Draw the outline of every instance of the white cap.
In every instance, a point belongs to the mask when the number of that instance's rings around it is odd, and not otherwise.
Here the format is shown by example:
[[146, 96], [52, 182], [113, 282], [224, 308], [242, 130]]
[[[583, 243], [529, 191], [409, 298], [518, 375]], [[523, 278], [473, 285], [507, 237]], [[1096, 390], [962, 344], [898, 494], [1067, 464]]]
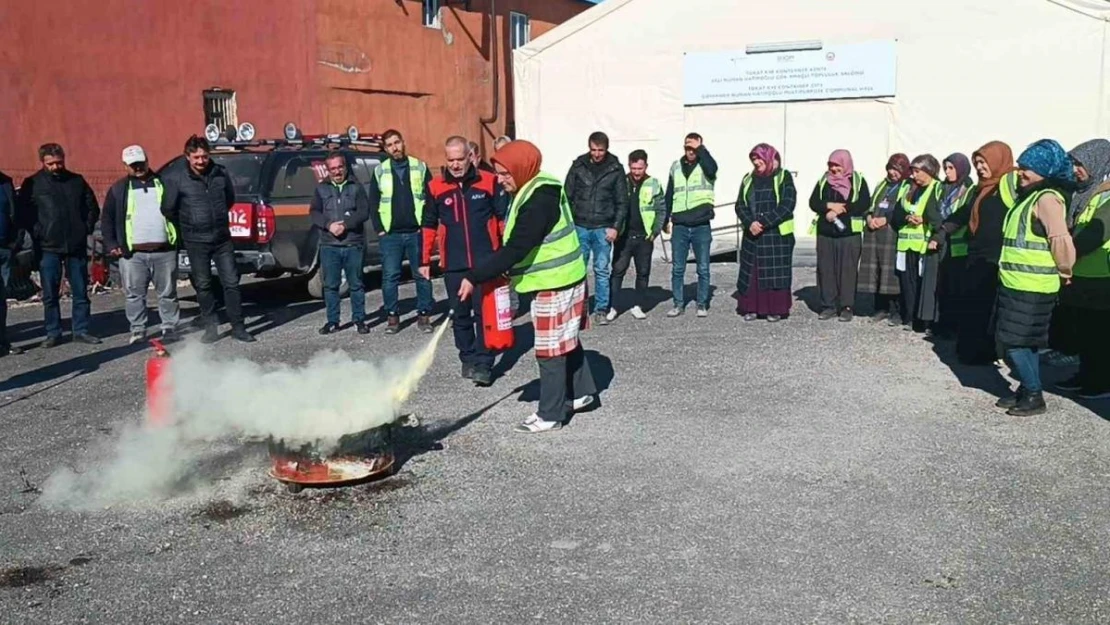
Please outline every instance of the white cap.
[[145, 152], [141, 146], [137, 145], [132, 145], [125, 148], [122, 153], [122, 159], [125, 164], [130, 165], [140, 162], [146, 162], [147, 158]]

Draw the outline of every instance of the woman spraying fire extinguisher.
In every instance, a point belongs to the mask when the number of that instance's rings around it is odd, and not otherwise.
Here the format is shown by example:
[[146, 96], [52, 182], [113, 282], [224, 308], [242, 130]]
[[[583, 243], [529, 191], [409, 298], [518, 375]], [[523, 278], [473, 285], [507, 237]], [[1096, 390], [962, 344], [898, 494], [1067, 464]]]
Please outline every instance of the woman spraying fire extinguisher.
[[597, 389], [578, 335], [586, 323], [586, 268], [565, 194], [560, 179], [540, 170], [542, 159], [540, 151], [531, 142], [516, 140], [501, 148], [491, 157], [500, 185], [514, 195], [505, 224], [502, 247], [483, 263], [477, 264], [462, 280], [457, 295], [462, 302], [471, 297], [476, 284], [484, 286], [507, 273], [515, 291], [533, 295], [531, 314], [535, 332], [534, 346], [540, 372], [540, 397], [538, 410], [516, 427], [516, 431], [530, 433], [546, 432], [560, 428], [570, 411], [582, 410], [594, 402]]
[[[508, 281], [492, 282], [484, 286], [480, 302], [475, 305], [457, 296], [467, 270], [485, 262], [499, 249], [510, 198], [492, 173], [477, 169], [471, 162], [469, 144], [464, 137], [453, 136], [445, 142], [445, 167], [430, 180], [425, 195], [430, 201], [421, 215], [422, 238], [422, 259], [419, 273], [429, 280], [432, 255], [438, 241], [439, 264], [443, 270], [452, 316], [452, 330], [462, 366], [461, 375], [480, 386], [490, 386], [493, 380], [492, 370], [496, 352], [511, 348], [513, 344], [512, 316], [508, 299]], [[498, 294], [504, 305], [499, 316], [497, 306]]]

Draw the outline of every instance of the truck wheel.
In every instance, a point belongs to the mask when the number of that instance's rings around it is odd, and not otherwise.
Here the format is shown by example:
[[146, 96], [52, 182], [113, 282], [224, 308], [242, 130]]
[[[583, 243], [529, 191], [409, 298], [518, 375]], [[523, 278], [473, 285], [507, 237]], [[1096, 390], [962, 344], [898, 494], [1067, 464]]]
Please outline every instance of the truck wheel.
[[[318, 267], [309, 275], [307, 283], [307, 290], [310, 296], [315, 299], [323, 299], [323, 278], [322, 273]], [[346, 296], [349, 291], [349, 286], [345, 278], [341, 283], [339, 289], [340, 298]]]

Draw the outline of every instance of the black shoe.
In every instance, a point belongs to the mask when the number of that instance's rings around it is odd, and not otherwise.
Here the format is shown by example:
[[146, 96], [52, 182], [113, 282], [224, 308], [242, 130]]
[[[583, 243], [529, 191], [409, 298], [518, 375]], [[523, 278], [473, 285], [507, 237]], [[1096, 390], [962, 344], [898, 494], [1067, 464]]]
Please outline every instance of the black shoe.
[[101, 339], [86, 333], [79, 334], [75, 334], [73, 337], [74, 342], [80, 343], [88, 345], [98, 345], [102, 343]]
[[203, 335], [200, 340], [205, 344], [211, 344], [217, 342], [220, 338], [219, 331], [215, 325], [206, 327]]
[[818, 319], [822, 321], [828, 320], [833, 318], [837, 316], [837, 312], [833, 309], [829, 308], [822, 311], [819, 315]]
[[431, 322], [430, 316], [426, 315], [418, 315], [417, 325], [418, 329], [423, 333], [428, 334], [434, 332], [433, 326]]
[[1042, 414], [1046, 412], [1046, 406], [1042, 392], [1025, 394], [1015, 406], [1007, 410], [1007, 414], [1011, 416], [1022, 417], [1028, 417]]
[[339, 325], [335, 323], [328, 322], [317, 331], [321, 335], [327, 335], [332, 334], [339, 331]]
[[471, 364], [463, 363], [461, 367], [461, 377], [465, 379], [472, 380], [475, 372], [474, 368]]
[[167, 329], [161, 331], [161, 341], [164, 343], [172, 343], [177, 341], [178, 337], [177, 332], [173, 330]]
[[1085, 387], [1084, 381], [1082, 375], [1076, 374], [1070, 378], [1055, 385], [1057, 389], [1067, 392], [1074, 392], [1083, 390]]
[[40, 343], [40, 347], [45, 349], [49, 349], [57, 346], [60, 342], [60, 337], [56, 336], [48, 336]]
[[1009, 396], [1001, 398], [995, 402], [995, 406], [999, 408], [1008, 409], [1015, 407], [1021, 401], [1025, 394], [1024, 390], [1019, 387], [1015, 392], [1015, 393]]
[[839, 322], [851, 322], [854, 317], [853, 311], [849, 308], [844, 308], [839, 315]]
[[5, 342], [6, 343], [0, 343], [0, 357], [8, 355], [18, 355], [23, 354], [23, 350], [18, 347]]
[[400, 329], [399, 322], [399, 317], [395, 315], [387, 315], [387, 326], [384, 332], [388, 335], [393, 335], [398, 333]]
[[484, 387], [492, 386], [492, 372], [488, 369], [475, 367], [471, 378], [477, 386]]
[[238, 327], [233, 329], [231, 335], [234, 339], [244, 343], [253, 343], [258, 340], [243, 327]]
[[191, 319], [190, 324], [193, 328], [201, 329], [205, 327], [205, 319], [204, 315], [197, 315]]
[[369, 334], [370, 328], [368, 324], [363, 321], [355, 323], [358, 334], [363, 335]]

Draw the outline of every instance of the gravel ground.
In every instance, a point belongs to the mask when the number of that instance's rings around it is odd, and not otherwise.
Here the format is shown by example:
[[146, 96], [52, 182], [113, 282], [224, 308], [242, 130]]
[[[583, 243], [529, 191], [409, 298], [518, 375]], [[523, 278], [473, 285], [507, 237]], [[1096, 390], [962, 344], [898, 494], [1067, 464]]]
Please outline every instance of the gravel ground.
[[[952, 349], [882, 325], [817, 321], [805, 302], [813, 297], [814, 272], [803, 259], [794, 276], [800, 297], [788, 322], [743, 322], [733, 313], [734, 264], [714, 265], [715, 299], [710, 318], [663, 319], [664, 302], [642, 323], [623, 316], [612, 326], [591, 329], [583, 339], [604, 390], [600, 409], [578, 416], [561, 432], [529, 436], [511, 432], [535, 398], [533, 357], [525, 353], [492, 389], [476, 389], [458, 378], [458, 362], [448, 337], [411, 407], [422, 426], [399, 433], [400, 469], [394, 477], [368, 486], [290, 494], [264, 475], [265, 453], [247, 444], [212, 493], [134, 509], [114, 508], [85, 513], [53, 511], [36, 502], [35, 488], [62, 465], [94, 470], [99, 451], [141, 416], [144, 350], [128, 348], [119, 295], [96, 296], [94, 330], [110, 336], [99, 349], [69, 344], [0, 361], [0, 623], [622, 623], [677, 622], [1104, 623], [1110, 621], [1110, 488], [1110, 407], [1050, 396], [1050, 414], [1025, 421], [1006, 417], [992, 404], [1007, 382], [997, 370], [950, 368]], [[260, 341], [247, 347], [224, 340], [214, 349], [263, 361], [302, 362], [321, 347], [340, 347], [367, 358], [414, 351], [427, 339], [411, 328], [394, 337], [345, 333], [319, 338], [323, 307], [269, 286], [247, 292]], [[31, 305], [13, 311], [9, 323], [21, 344], [37, 343], [42, 310]], [[667, 267], [657, 263], [653, 284], [664, 284]], [[377, 290], [369, 295], [371, 309], [381, 304]]]

